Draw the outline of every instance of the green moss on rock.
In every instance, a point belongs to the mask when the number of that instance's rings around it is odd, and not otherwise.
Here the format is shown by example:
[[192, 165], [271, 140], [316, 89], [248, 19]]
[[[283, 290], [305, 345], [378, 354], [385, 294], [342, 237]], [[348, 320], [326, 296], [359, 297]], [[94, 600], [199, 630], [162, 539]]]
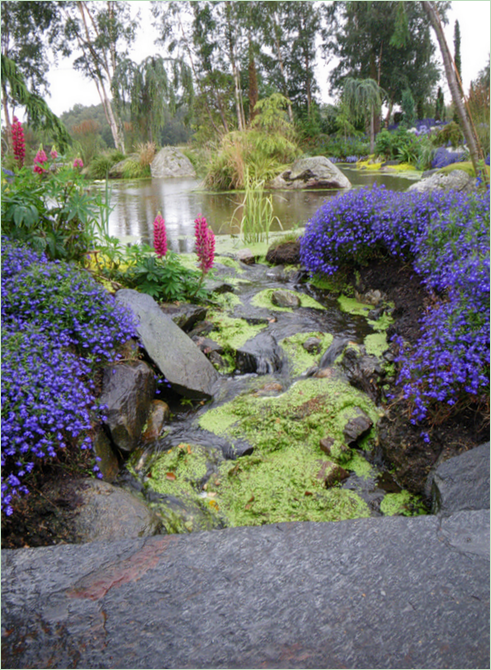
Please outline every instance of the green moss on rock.
[[354, 315], [367, 316], [369, 312], [373, 309], [372, 305], [365, 304], [358, 301], [354, 298], [349, 298], [344, 295], [338, 297], [338, 301], [340, 308], [343, 312], [349, 313]]
[[[310, 332], [308, 333], [299, 333], [290, 337], [285, 338], [279, 342], [285, 351], [291, 363], [293, 376], [298, 376], [305, 372], [314, 365], [319, 362], [320, 355], [327, 350], [333, 340], [333, 335], [329, 333]], [[313, 354], [309, 353], [303, 346], [306, 341], [311, 338], [317, 338], [320, 342], [319, 349], [319, 353]]]
[[[265, 289], [255, 295], [251, 302], [251, 304], [257, 307], [265, 308], [271, 310], [287, 312], [292, 312], [293, 308], [279, 307], [272, 302], [271, 295], [278, 289]], [[309, 296], [298, 292], [282, 289], [282, 292], [291, 294], [299, 299], [301, 307], [308, 307], [323, 310], [327, 309], [325, 307]]]

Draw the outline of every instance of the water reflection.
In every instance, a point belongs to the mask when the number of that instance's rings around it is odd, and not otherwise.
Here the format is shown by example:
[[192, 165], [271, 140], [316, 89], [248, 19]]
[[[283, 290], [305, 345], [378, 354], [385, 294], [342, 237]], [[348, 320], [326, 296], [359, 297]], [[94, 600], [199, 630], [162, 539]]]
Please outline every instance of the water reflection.
[[[241, 216], [242, 193], [211, 193], [203, 190], [200, 180], [188, 178], [173, 179], [153, 179], [133, 181], [111, 181], [111, 204], [113, 208], [109, 222], [110, 233], [125, 242], [151, 242], [154, 220], [159, 210], [165, 220], [169, 247], [176, 252], [191, 252], [194, 246], [194, 220], [200, 214], [204, 215], [215, 234], [238, 233], [238, 226]], [[328, 198], [336, 197], [341, 191], [303, 191], [287, 192], [272, 192], [273, 212], [279, 219], [284, 230], [289, 230], [297, 226], [303, 226], [308, 220]], [[361, 173], [343, 166], [345, 172], [355, 188], [376, 183], [383, 183], [392, 190], [405, 190], [410, 183], [407, 179], [389, 175]], [[271, 230], [281, 230], [275, 221]], [[103, 188], [98, 183], [95, 188]]]

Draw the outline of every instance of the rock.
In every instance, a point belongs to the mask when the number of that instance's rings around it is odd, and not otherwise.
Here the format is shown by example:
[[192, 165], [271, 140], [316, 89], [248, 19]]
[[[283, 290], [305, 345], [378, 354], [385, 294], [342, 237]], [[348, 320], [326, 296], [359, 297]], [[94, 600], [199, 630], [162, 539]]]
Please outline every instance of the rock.
[[215, 341], [205, 337], [195, 335], [191, 338], [199, 348], [205, 355], [209, 355], [210, 353], [215, 352], [219, 354], [223, 354], [223, 347]]
[[2, 666], [6, 668], [162, 668], [334, 668], [489, 668], [489, 511], [460, 512], [448, 517], [379, 517], [329, 523], [289, 523], [252, 527], [240, 527], [189, 535], [168, 535], [132, 540], [2, 551]]
[[[332, 447], [335, 443], [335, 440], [328, 436], [320, 440], [319, 445], [321, 450], [329, 456], [331, 456]], [[341, 454], [348, 455], [350, 452], [350, 448], [345, 444], [341, 444], [337, 451]]]
[[283, 364], [281, 351], [273, 337], [265, 332], [261, 332], [255, 337], [249, 340], [236, 351], [236, 369], [244, 374], [249, 373], [255, 373], [259, 375], [270, 374], [277, 372], [282, 368]]
[[153, 400], [150, 406], [147, 422], [147, 426], [142, 436], [142, 441], [146, 443], [156, 441], [161, 433], [164, 425], [166, 421], [169, 421], [170, 417], [170, 408], [164, 401], [158, 400]]
[[223, 281], [217, 280], [213, 280], [208, 278], [203, 282], [203, 287], [210, 292], [218, 294], [229, 293], [234, 291], [234, 287], [230, 283]]
[[153, 372], [149, 366], [141, 360], [129, 363], [112, 365], [104, 370], [102, 390], [100, 402], [107, 407], [104, 414], [108, 417], [106, 422], [113, 442], [119, 449], [125, 452], [130, 452], [137, 448], [140, 440], [143, 427], [147, 419], [151, 401], [155, 395], [156, 385]]
[[285, 242], [270, 247], [267, 252], [266, 257], [267, 262], [274, 265], [300, 265], [300, 240], [295, 241]]
[[247, 265], [253, 265], [256, 261], [256, 257], [252, 251], [247, 248], [243, 248], [245, 249], [241, 249], [234, 253], [234, 258], [239, 261]]
[[489, 509], [490, 503], [490, 442], [448, 459], [438, 466], [431, 475], [432, 513], [448, 516], [456, 511]]
[[299, 297], [290, 291], [285, 291], [280, 289], [272, 292], [271, 296], [271, 300], [273, 304], [279, 307], [286, 308], [291, 308], [295, 309], [301, 306], [301, 301]]
[[161, 303], [160, 307], [163, 312], [171, 317], [174, 322], [185, 332], [188, 333], [195, 327], [197, 323], [204, 320], [207, 314], [207, 309], [204, 307], [187, 303], [174, 304], [170, 303]]
[[[374, 356], [370, 356], [366, 354], [364, 347], [352, 347], [348, 345], [345, 348], [342, 358], [338, 364], [340, 370], [344, 373], [350, 384], [366, 393], [374, 402], [378, 402], [380, 398], [380, 391], [379, 384], [380, 380], [383, 375], [383, 370], [379, 360]], [[324, 356], [327, 358], [329, 349]], [[321, 365], [324, 363], [321, 359]], [[334, 345], [334, 341], [330, 348]]]
[[189, 177], [196, 178], [196, 173], [194, 167], [188, 158], [177, 148], [168, 146], [161, 149], [156, 155], [150, 166], [152, 178], [164, 178]]
[[351, 418], [345, 426], [343, 431], [346, 442], [348, 445], [352, 445], [369, 432], [373, 425], [372, 419], [358, 407], [354, 407], [355, 410], [358, 416]]
[[316, 478], [324, 482], [327, 489], [342, 480], [346, 479], [349, 475], [345, 469], [338, 465], [329, 461], [325, 461], [319, 460], [319, 470], [316, 475]]
[[333, 163], [323, 156], [318, 156], [314, 157], [297, 159], [293, 164], [290, 170], [287, 170], [270, 182], [269, 187], [273, 189], [346, 189], [351, 188], [351, 184], [347, 178]]
[[119, 461], [111, 445], [111, 441], [102, 427], [99, 427], [94, 440], [94, 452], [96, 456], [101, 459], [97, 464], [102, 474], [105, 481], [112, 483], [116, 478], [119, 472]]
[[156, 534], [161, 528], [160, 521], [150, 509], [139, 499], [126, 490], [116, 487], [109, 483], [93, 479], [79, 479], [52, 483], [42, 491], [59, 506], [65, 508], [64, 522], [69, 529], [73, 543], [80, 543], [108, 541], [113, 542], [118, 540], [145, 537]]
[[425, 179], [423, 179], [411, 185], [407, 191], [428, 192], [435, 190], [449, 191], [452, 190], [470, 192], [476, 188], [476, 180], [465, 171], [456, 169], [448, 173], [444, 173], [438, 172]]
[[321, 341], [317, 338], [311, 337], [304, 342], [302, 346], [308, 353], [312, 354], [316, 354], [320, 353]]
[[140, 293], [131, 289], [122, 289], [116, 293], [116, 301], [130, 308], [137, 318], [137, 332], [149, 357], [177, 392], [187, 397], [200, 399], [213, 397], [214, 387], [218, 380], [218, 374], [213, 366], [190, 338], [174, 323], [170, 317], [163, 313], [156, 302], [149, 295]]
[[187, 533], [213, 530], [223, 528], [223, 524], [211, 509], [206, 510], [205, 503], [200, 505], [190, 499], [186, 499], [182, 497], [166, 496], [161, 496], [156, 504], [164, 526], [168, 533]]
[[368, 304], [377, 307], [384, 297], [380, 290], [369, 290], [362, 294], [355, 291], [355, 296], [358, 301], [364, 304]]

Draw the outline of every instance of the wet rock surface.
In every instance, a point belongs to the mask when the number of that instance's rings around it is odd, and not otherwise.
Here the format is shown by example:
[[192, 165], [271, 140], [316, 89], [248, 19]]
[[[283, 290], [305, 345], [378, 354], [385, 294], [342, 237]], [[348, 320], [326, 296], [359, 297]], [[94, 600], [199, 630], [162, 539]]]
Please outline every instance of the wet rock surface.
[[323, 156], [316, 156], [314, 157], [297, 159], [292, 165], [290, 169], [285, 171], [280, 175], [270, 182], [269, 187], [275, 189], [347, 189], [352, 186], [348, 179], [333, 163]]
[[184, 396], [194, 398], [210, 398], [213, 394], [213, 388], [218, 379], [218, 374], [212, 365], [190, 339], [172, 320], [168, 315], [164, 314], [156, 302], [148, 295], [140, 293], [131, 289], [122, 289], [116, 293], [116, 301], [129, 307], [138, 319], [137, 331], [144, 347], [150, 358], [160, 371], [175, 389]]
[[190, 160], [183, 154], [181, 150], [176, 147], [168, 147], [163, 148], [157, 153], [150, 166], [152, 178], [196, 177], [196, 172]]
[[489, 513], [484, 511], [460, 512], [443, 519], [435, 517], [363, 519], [336, 523], [294, 523], [184, 535], [2, 552], [2, 663], [4, 667], [105, 668], [489, 668]]

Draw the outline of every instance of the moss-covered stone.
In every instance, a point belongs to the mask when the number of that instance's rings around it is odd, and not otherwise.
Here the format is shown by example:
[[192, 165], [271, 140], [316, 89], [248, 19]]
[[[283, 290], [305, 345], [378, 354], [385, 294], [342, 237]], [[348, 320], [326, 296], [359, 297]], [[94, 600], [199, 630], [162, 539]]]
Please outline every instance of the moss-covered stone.
[[364, 316], [368, 316], [368, 313], [373, 309], [372, 305], [365, 304], [360, 302], [353, 298], [346, 297], [345, 295], [341, 295], [338, 299], [338, 303], [342, 311], [348, 313], [356, 315]]
[[[292, 308], [280, 307], [273, 303], [271, 297], [276, 289], [265, 289], [255, 295], [251, 302], [251, 304], [255, 306], [272, 310], [288, 312], [293, 312]], [[308, 307], [323, 310], [327, 309], [311, 297], [304, 294], [293, 291], [284, 290], [285, 293], [289, 293], [295, 296], [299, 299], [301, 307]]]
[[419, 497], [412, 494], [405, 490], [404, 490], [399, 493], [389, 493], [384, 496], [380, 506], [380, 511], [387, 516], [397, 515], [412, 516], [423, 514], [425, 513], [424, 505]]
[[[310, 332], [308, 333], [299, 333], [290, 337], [285, 338], [279, 342], [287, 354], [291, 367], [291, 374], [297, 377], [319, 362], [320, 354], [327, 350], [333, 340], [333, 335], [329, 333]], [[319, 346], [320, 350], [318, 354], [309, 353], [303, 346], [307, 340], [314, 337], [321, 341]]]
[[215, 326], [214, 330], [210, 333], [210, 338], [216, 341], [226, 350], [231, 350], [235, 351], [244, 345], [250, 339], [254, 337], [260, 332], [267, 327], [267, 324], [249, 324], [245, 319], [235, 318], [217, 310], [211, 310], [208, 314], [208, 318]]
[[380, 359], [388, 349], [389, 345], [387, 341], [387, 337], [385, 332], [380, 332], [378, 333], [374, 333], [366, 336], [364, 340], [364, 344], [367, 354], [375, 356]]

